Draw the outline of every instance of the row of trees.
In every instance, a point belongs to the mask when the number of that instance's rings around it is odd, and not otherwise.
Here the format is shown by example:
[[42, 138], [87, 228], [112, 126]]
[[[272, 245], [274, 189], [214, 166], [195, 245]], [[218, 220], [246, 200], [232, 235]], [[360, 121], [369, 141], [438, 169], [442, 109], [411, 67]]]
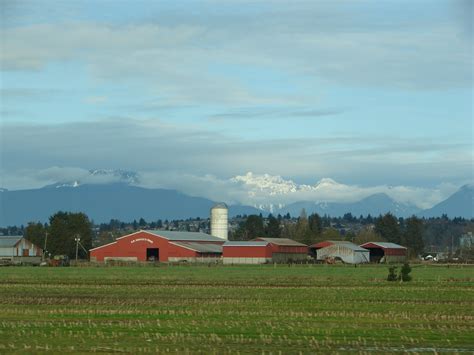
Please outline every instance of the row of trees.
[[93, 235], [92, 224], [87, 216], [83, 213], [58, 212], [49, 218], [49, 224], [35, 223], [31, 223], [26, 227], [24, 236], [33, 243], [42, 248], [46, 247], [46, 251], [52, 255], [67, 255], [71, 258], [75, 258], [76, 248], [76, 243], [75, 238], [79, 236], [82, 247], [78, 248], [78, 254], [81, 259], [89, 257], [84, 249], [89, 250], [92, 246], [92, 241]]

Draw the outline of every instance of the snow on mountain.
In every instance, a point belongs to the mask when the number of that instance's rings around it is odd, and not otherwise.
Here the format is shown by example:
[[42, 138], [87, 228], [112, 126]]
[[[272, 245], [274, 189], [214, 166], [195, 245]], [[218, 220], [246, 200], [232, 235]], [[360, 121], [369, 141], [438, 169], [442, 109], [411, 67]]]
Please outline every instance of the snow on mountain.
[[58, 183], [51, 186], [49, 187], [59, 188], [76, 187], [80, 186], [79, 180], [78, 182], [77, 180], [69, 183]]
[[251, 172], [248, 172], [244, 175], [240, 176], [236, 176], [230, 179], [230, 182], [239, 183], [250, 189], [254, 194], [258, 191], [265, 192], [270, 196], [279, 195], [283, 195], [293, 193], [314, 191], [328, 189], [340, 189], [348, 186], [341, 184], [330, 178], [323, 178], [314, 185], [313, 186], [305, 184], [298, 184], [291, 180], [287, 180], [278, 175], [274, 176], [267, 174], [255, 174]]
[[136, 184], [140, 181], [138, 173], [131, 171], [123, 170], [117, 169], [119, 170], [107, 169], [97, 169], [93, 170], [89, 170], [90, 176], [93, 180], [95, 178], [104, 179], [111, 179], [115, 182], [120, 182], [132, 184]]
[[[245, 175], [241, 176], [236, 176], [230, 179], [231, 182], [238, 183], [244, 185], [250, 189], [265, 192], [271, 195], [280, 195], [295, 192], [299, 190], [303, 190], [311, 187], [304, 185], [298, 185], [291, 180], [286, 180], [279, 175], [275, 176], [267, 174], [258, 175], [248, 171]], [[253, 191], [254, 193], [257, 191]]]
[[89, 170], [88, 174], [72, 179], [68, 181], [58, 181], [57, 183], [47, 186], [49, 187], [58, 188], [77, 187], [86, 184], [96, 184], [119, 183], [123, 183], [133, 185], [137, 185], [140, 181], [138, 173], [131, 171], [122, 170], [104, 169], [96, 169], [94, 170]]
[[[317, 205], [318, 210], [323, 211], [334, 207], [330, 203], [354, 203], [363, 199], [380, 194], [390, 198], [393, 203], [390, 208], [405, 213], [417, 211], [415, 207], [422, 208], [423, 201], [419, 198], [431, 193], [431, 191], [413, 187], [399, 186], [381, 186], [365, 187], [342, 184], [330, 178], [322, 178], [313, 185], [295, 183], [292, 179], [286, 179], [278, 175], [274, 176], [267, 174], [256, 174], [249, 172], [244, 175], [236, 176], [230, 179], [233, 188], [241, 190], [241, 203], [251, 205], [261, 210], [274, 213], [279, 210], [284, 210], [284, 207], [294, 203], [309, 202]], [[443, 199], [438, 196], [437, 202]]]

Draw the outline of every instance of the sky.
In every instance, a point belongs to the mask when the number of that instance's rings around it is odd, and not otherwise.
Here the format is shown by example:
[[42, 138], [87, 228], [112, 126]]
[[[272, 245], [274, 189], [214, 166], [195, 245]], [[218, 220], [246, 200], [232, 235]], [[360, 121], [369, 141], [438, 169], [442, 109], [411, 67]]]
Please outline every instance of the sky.
[[328, 178], [348, 188], [341, 198], [350, 200], [375, 191], [391, 191], [393, 198], [428, 207], [473, 180], [473, 2], [468, 0], [380, 1], [241, 1], [5, 0], [0, 2], [0, 116], [0, 187], [11, 189], [35, 188], [83, 174], [90, 169], [120, 169], [139, 172], [142, 186], [172, 188], [194, 195], [249, 203], [249, 183], [235, 185], [236, 177], [276, 177], [300, 185], [311, 185]]

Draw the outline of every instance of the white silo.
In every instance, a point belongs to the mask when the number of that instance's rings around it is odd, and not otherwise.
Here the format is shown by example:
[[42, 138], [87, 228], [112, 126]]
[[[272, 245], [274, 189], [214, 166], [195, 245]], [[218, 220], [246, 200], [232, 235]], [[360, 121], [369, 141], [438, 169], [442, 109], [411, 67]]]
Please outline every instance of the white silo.
[[228, 206], [224, 203], [219, 203], [211, 208], [211, 235], [217, 237], [227, 240], [228, 238]]

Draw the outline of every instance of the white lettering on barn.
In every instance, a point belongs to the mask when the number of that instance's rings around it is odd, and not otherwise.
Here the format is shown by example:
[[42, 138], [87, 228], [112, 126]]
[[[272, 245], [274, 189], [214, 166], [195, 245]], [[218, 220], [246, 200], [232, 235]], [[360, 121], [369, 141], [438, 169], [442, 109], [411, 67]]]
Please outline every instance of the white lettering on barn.
[[130, 243], [132, 244], [136, 242], [143, 241], [145, 241], [149, 243], [153, 244], [153, 241], [151, 239], [145, 238], [139, 238], [132, 240]]

